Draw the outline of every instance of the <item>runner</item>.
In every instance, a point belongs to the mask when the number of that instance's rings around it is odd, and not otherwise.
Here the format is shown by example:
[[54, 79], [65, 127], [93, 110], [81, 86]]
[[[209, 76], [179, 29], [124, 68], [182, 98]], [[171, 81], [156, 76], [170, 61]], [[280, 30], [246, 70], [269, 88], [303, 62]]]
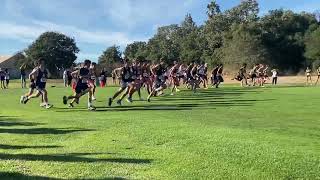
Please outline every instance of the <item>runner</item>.
[[105, 68], [103, 68], [100, 73], [100, 78], [99, 76], [100, 83], [100, 87], [102, 87], [102, 88], [106, 86], [107, 80], [107, 73]]
[[149, 94], [151, 93], [152, 89], [151, 71], [150, 66], [152, 65], [146, 62], [144, 62], [142, 66], [142, 82], [144, 86], [145, 86], [148, 93]]
[[[30, 83], [28, 92], [22, 96], [21, 95], [20, 102], [22, 105], [25, 99], [26, 99], [34, 93], [36, 89], [35, 78], [35, 77], [30, 74], [29, 75]], [[41, 95], [41, 98], [40, 107], [44, 107], [45, 106], [43, 97]], [[33, 72], [37, 70], [39, 65], [38, 66], [38, 62], [35, 62], [34, 64], [35, 68], [30, 72]], [[42, 94], [38, 91], [37, 90], [37, 94], [36, 96], [38, 97]]]
[[197, 88], [199, 87], [200, 79], [199, 81], [198, 68], [198, 64], [195, 62], [190, 72], [190, 76], [191, 75], [189, 79], [190, 84], [191, 86], [191, 90], [195, 93]]
[[306, 73], [307, 80], [306, 84], [309, 85], [309, 84], [312, 85], [312, 74], [311, 76], [312, 70], [308, 67], [307, 66]]
[[133, 82], [132, 73], [133, 75], [132, 69], [130, 66], [128, 61], [126, 60], [125, 59], [123, 67], [118, 68], [113, 71], [117, 75], [121, 78], [121, 84], [120, 88], [114, 95], [114, 96], [108, 99], [108, 105], [111, 106], [113, 101], [122, 93], [125, 91], [125, 92], [122, 96], [117, 102], [118, 105], [121, 105], [121, 101], [123, 97], [124, 97], [129, 93], [129, 89], [133, 87], [132, 82]]
[[217, 79], [216, 88], [219, 88], [219, 85], [224, 82], [223, 75], [223, 64], [220, 64], [217, 72]]
[[245, 62], [243, 65], [239, 70], [239, 79], [237, 80], [241, 81], [241, 87], [248, 86], [247, 77], [247, 72], [246, 67], [247, 69], [247, 65]]
[[187, 78], [186, 83], [186, 88], [188, 88], [188, 90], [191, 84], [192, 82], [193, 84], [193, 78], [191, 74], [191, 72], [194, 66], [194, 62], [190, 63], [186, 69], [186, 80]]
[[257, 70], [257, 74], [258, 78], [257, 76], [258, 80], [258, 83], [260, 87], [264, 87], [264, 81], [265, 83], [264, 76], [264, 71], [263, 73], [264, 69], [264, 65], [262, 64], [260, 64]]
[[320, 65], [317, 70], [317, 77], [318, 75], [316, 83], [314, 84], [317, 85], [318, 84], [320, 77]]
[[161, 59], [159, 64], [155, 65], [151, 70], [154, 75], [155, 75], [155, 79], [152, 90], [147, 99], [148, 103], [149, 102], [151, 101], [151, 97], [157, 95], [157, 93], [162, 92], [163, 90], [167, 88], [166, 83], [165, 72], [166, 74], [166, 68], [165, 68], [163, 59]]
[[174, 91], [177, 92], [181, 91], [178, 88], [180, 84], [179, 80], [179, 76], [178, 74], [180, 65], [178, 65], [180, 64], [176, 62], [178, 61], [174, 61], [174, 65], [173, 66], [169, 71], [170, 84], [173, 86], [171, 90], [171, 94], [172, 96], [174, 95]]
[[213, 88], [218, 82], [217, 75], [217, 72], [218, 74], [219, 65], [217, 65], [211, 72], [211, 84]]
[[10, 76], [9, 70], [7, 69], [6, 68], [4, 72], [5, 76], [5, 82], [6, 88], [9, 88]]
[[92, 100], [94, 101], [96, 100], [95, 96], [96, 86], [96, 81], [98, 76], [97, 73], [96, 65], [98, 65], [94, 62], [92, 62], [89, 70], [90, 72], [90, 74], [89, 85], [92, 91]]
[[207, 68], [205, 63], [201, 63], [201, 65], [199, 65], [198, 69], [198, 73], [200, 82], [202, 82], [205, 90], [206, 88], [207, 90]]
[[78, 105], [79, 101], [79, 99], [84, 95], [88, 93], [88, 110], [93, 111], [96, 109], [93, 105], [92, 101], [93, 93], [93, 87], [89, 85], [89, 81], [91, 77], [90, 71], [91, 61], [89, 60], [85, 60], [83, 65], [80, 69], [75, 71], [71, 73], [73, 75], [71, 76], [77, 77], [77, 82], [74, 95], [68, 96], [69, 97], [65, 96], [63, 98], [63, 104], [68, 104], [68, 100], [70, 100], [72, 99], [71, 103], [69, 105], [70, 108], [74, 107], [74, 105], [75, 101]]
[[39, 66], [34, 69], [29, 75], [29, 77], [34, 77], [36, 89], [37, 89], [37, 93], [35, 94], [33, 94], [27, 97], [23, 100], [23, 103], [26, 104], [30, 99], [39, 97], [41, 94], [44, 105], [42, 106], [49, 110], [53, 105], [50, 105], [48, 102], [48, 93], [46, 89], [47, 78], [50, 77], [50, 73], [46, 67], [45, 65], [45, 61], [43, 58], [39, 58], [38, 62]]
[[251, 69], [249, 75], [250, 73], [251, 85], [254, 86], [256, 85], [256, 80], [258, 76], [257, 75], [257, 70], [259, 66], [259, 64], [255, 64], [257, 65], [254, 65], [253, 69]]

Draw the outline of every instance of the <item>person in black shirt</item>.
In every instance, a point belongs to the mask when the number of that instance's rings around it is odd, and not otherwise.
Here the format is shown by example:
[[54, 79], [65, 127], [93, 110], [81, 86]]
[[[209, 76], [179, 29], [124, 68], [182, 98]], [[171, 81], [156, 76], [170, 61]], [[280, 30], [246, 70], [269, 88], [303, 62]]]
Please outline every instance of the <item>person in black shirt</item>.
[[88, 93], [88, 110], [90, 110], [92, 111], [96, 109], [93, 105], [92, 102], [92, 98], [93, 92], [92, 88], [89, 84], [89, 79], [90, 81], [91, 76], [89, 68], [90, 68], [91, 62], [90, 60], [85, 60], [83, 65], [80, 69], [75, 71], [71, 73], [72, 75], [78, 77], [77, 80], [77, 82], [75, 90], [75, 94], [71, 96], [64, 96], [63, 99], [63, 103], [66, 104], [68, 103], [68, 100], [72, 99], [71, 103], [69, 105], [70, 108], [74, 107], [74, 102], [79, 103], [79, 99], [84, 95]]
[[26, 88], [26, 64], [22, 64], [20, 68], [21, 82], [21, 86], [22, 88]]
[[[117, 74], [119, 75], [117, 76], [121, 78], [121, 84], [120, 88], [114, 95], [114, 96], [109, 98], [108, 101], [108, 105], [111, 106], [113, 102], [119, 95], [125, 91], [124, 95], [125, 94], [128, 94], [130, 88], [134, 87], [133, 86], [132, 84], [134, 80], [133, 79], [133, 72], [131, 67], [130, 66], [128, 61], [126, 60], [125, 59], [123, 67], [118, 68], [113, 71]], [[117, 102], [118, 105], [121, 105], [121, 100], [120, 98]]]
[[164, 65], [164, 61], [162, 60], [160, 60], [160, 63], [154, 66], [151, 71], [155, 76], [155, 81], [152, 90], [147, 99], [148, 103], [149, 102], [151, 101], [151, 97], [156, 95], [157, 93], [162, 91], [167, 88], [166, 83], [166, 79], [165, 75], [166, 71], [166, 67]]
[[100, 83], [100, 87], [102, 87], [102, 88], [106, 86], [107, 80], [107, 73], [105, 69], [106, 68], [103, 68], [100, 73], [99, 76], [100, 74], [100, 79], [99, 77]]
[[44, 105], [43, 106], [47, 109], [49, 109], [53, 106], [48, 103], [48, 93], [46, 89], [46, 85], [48, 77], [50, 77], [50, 73], [48, 69], [45, 66], [45, 61], [43, 58], [39, 58], [38, 62], [39, 66], [38, 67], [34, 69], [34, 71], [29, 74], [30, 77], [34, 77], [34, 81], [36, 89], [37, 89], [37, 93], [27, 97], [28, 98], [25, 98], [23, 103], [26, 104], [30, 99], [39, 97], [41, 94]]

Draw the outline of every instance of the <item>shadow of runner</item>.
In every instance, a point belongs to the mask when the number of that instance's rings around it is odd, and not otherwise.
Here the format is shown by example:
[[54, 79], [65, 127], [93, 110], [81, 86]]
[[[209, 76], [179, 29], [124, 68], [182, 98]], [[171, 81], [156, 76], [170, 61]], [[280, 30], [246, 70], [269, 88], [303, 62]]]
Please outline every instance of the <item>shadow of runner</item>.
[[69, 129], [63, 128], [59, 129], [53, 128], [32, 128], [28, 129], [0, 129], [0, 135], [1, 133], [18, 134], [66, 134], [78, 132], [83, 132], [96, 131], [93, 129]]
[[[55, 178], [40, 176], [27, 175], [17, 172], [0, 172], [0, 175], [1, 179], [12, 179], [27, 180], [31, 180], [29, 179], [36, 180], [65, 180], [60, 178]], [[109, 178], [103, 178], [97, 179], [83, 178], [83, 179], [90, 180], [124, 180], [127, 178], [117, 177], [111, 177]], [[71, 179], [72, 180], [82, 180], [82, 179]]]
[[60, 148], [64, 146], [30, 146], [14, 145], [8, 145], [0, 144], [0, 149], [8, 149], [6, 150], [13, 149], [17, 150], [22, 149], [38, 149], [53, 148]]
[[17, 121], [10, 119], [12, 118], [4, 119], [1, 117], [0, 118], [0, 126], [9, 126], [7, 127], [14, 126], [31, 126], [44, 125], [41, 123], [25, 122], [15, 122]]
[[[103, 158], [99, 159], [95, 158], [82, 157], [80, 156], [84, 154], [56, 154], [46, 155], [26, 154], [10, 154], [0, 153], [0, 159], [3, 160], [14, 160], [31, 161], [35, 161], [56, 162], [68, 162], [72, 163], [77, 162], [91, 163], [100, 162], [119, 163], [132, 164], [148, 164], [152, 162], [152, 160], [148, 159], [144, 159], [124, 158]], [[87, 153], [84, 155], [93, 155], [88, 153]]]

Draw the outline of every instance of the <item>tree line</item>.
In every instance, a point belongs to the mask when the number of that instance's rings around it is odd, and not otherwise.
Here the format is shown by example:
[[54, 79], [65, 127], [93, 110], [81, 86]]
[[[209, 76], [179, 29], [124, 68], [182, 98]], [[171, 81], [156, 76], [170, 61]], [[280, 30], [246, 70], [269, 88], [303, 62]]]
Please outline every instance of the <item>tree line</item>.
[[[306, 12], [296, 13], [290, 10], [279, 9], [271, 10], [262, 17], [259, 13], [259, 5], [257, 0], [242, 0], [240, 4], [223, 12], [215, 0], [213, 0], [204, 11], [207, 15], [207, 20], [200, 25], [196, 25], [190, 13], [186, 15], [184, 20], [179, 24], [175, 24], [159, 27], [156, 33], [147, 42], [139, 41], [128, 44], [123, 52], [120, 51], [120, 47], [116, 45], [107, 48], [98, 59], [99, 65], [111, 68], [122, 62], [123, 56], [128, 59], [133, 59], [146, 60], [154, 62], [162, 58], [169, 64], [176, 60], [185, 63], [189, 63], [194, 61], [205, 62], [212, 66], [222, 63], [230, 70], [236, 70], [241, 64], [246, 63], [250, 65], [261, 63], [266, 64], [281, 71], [290, 74], [296, 73], [307, 66], [311, 66], [317, 68], [320, 64], [320, 22], [319, 24], [320, 13], [308, 13]], [[28, 47], [25, 53], [30, 62], [38, 57], [45, 57], [49, 62], [50, 68], [60, 68], [72, 66], [76, 59], [76, 54], [80, 51], [74, 40], [60, 33], [52, 32], [48, 32], [43, 34], [34, 42]]]

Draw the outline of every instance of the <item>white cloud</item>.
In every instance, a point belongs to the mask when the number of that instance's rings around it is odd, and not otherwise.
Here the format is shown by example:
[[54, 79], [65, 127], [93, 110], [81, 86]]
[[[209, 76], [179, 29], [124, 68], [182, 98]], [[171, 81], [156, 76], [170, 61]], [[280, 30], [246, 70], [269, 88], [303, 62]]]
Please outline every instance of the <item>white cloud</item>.
[[55, 31], [63, 33], [75, 38], [77, 42], [84, 43], [96, 44], [105, 45], [112, 45], [116, 44], [122, 46], [137, 40], [146, 40], [146, 38], [134, 38], [122, 32], [104, 31], [100, 31], [98, 30], [94, 31], [90, 31], [78, 28], [74, 26], [62, 25], [56, 24], [51, 22], [39, 21], [33, 21], [32, 24], [26, 25], [21, 25], [5, 22], [0, 22], [0, 38], [14, 39], [19, 40], [25, 42], [25, 41], [29, 42], [35, 39], [42, 33], [48, 31]]

